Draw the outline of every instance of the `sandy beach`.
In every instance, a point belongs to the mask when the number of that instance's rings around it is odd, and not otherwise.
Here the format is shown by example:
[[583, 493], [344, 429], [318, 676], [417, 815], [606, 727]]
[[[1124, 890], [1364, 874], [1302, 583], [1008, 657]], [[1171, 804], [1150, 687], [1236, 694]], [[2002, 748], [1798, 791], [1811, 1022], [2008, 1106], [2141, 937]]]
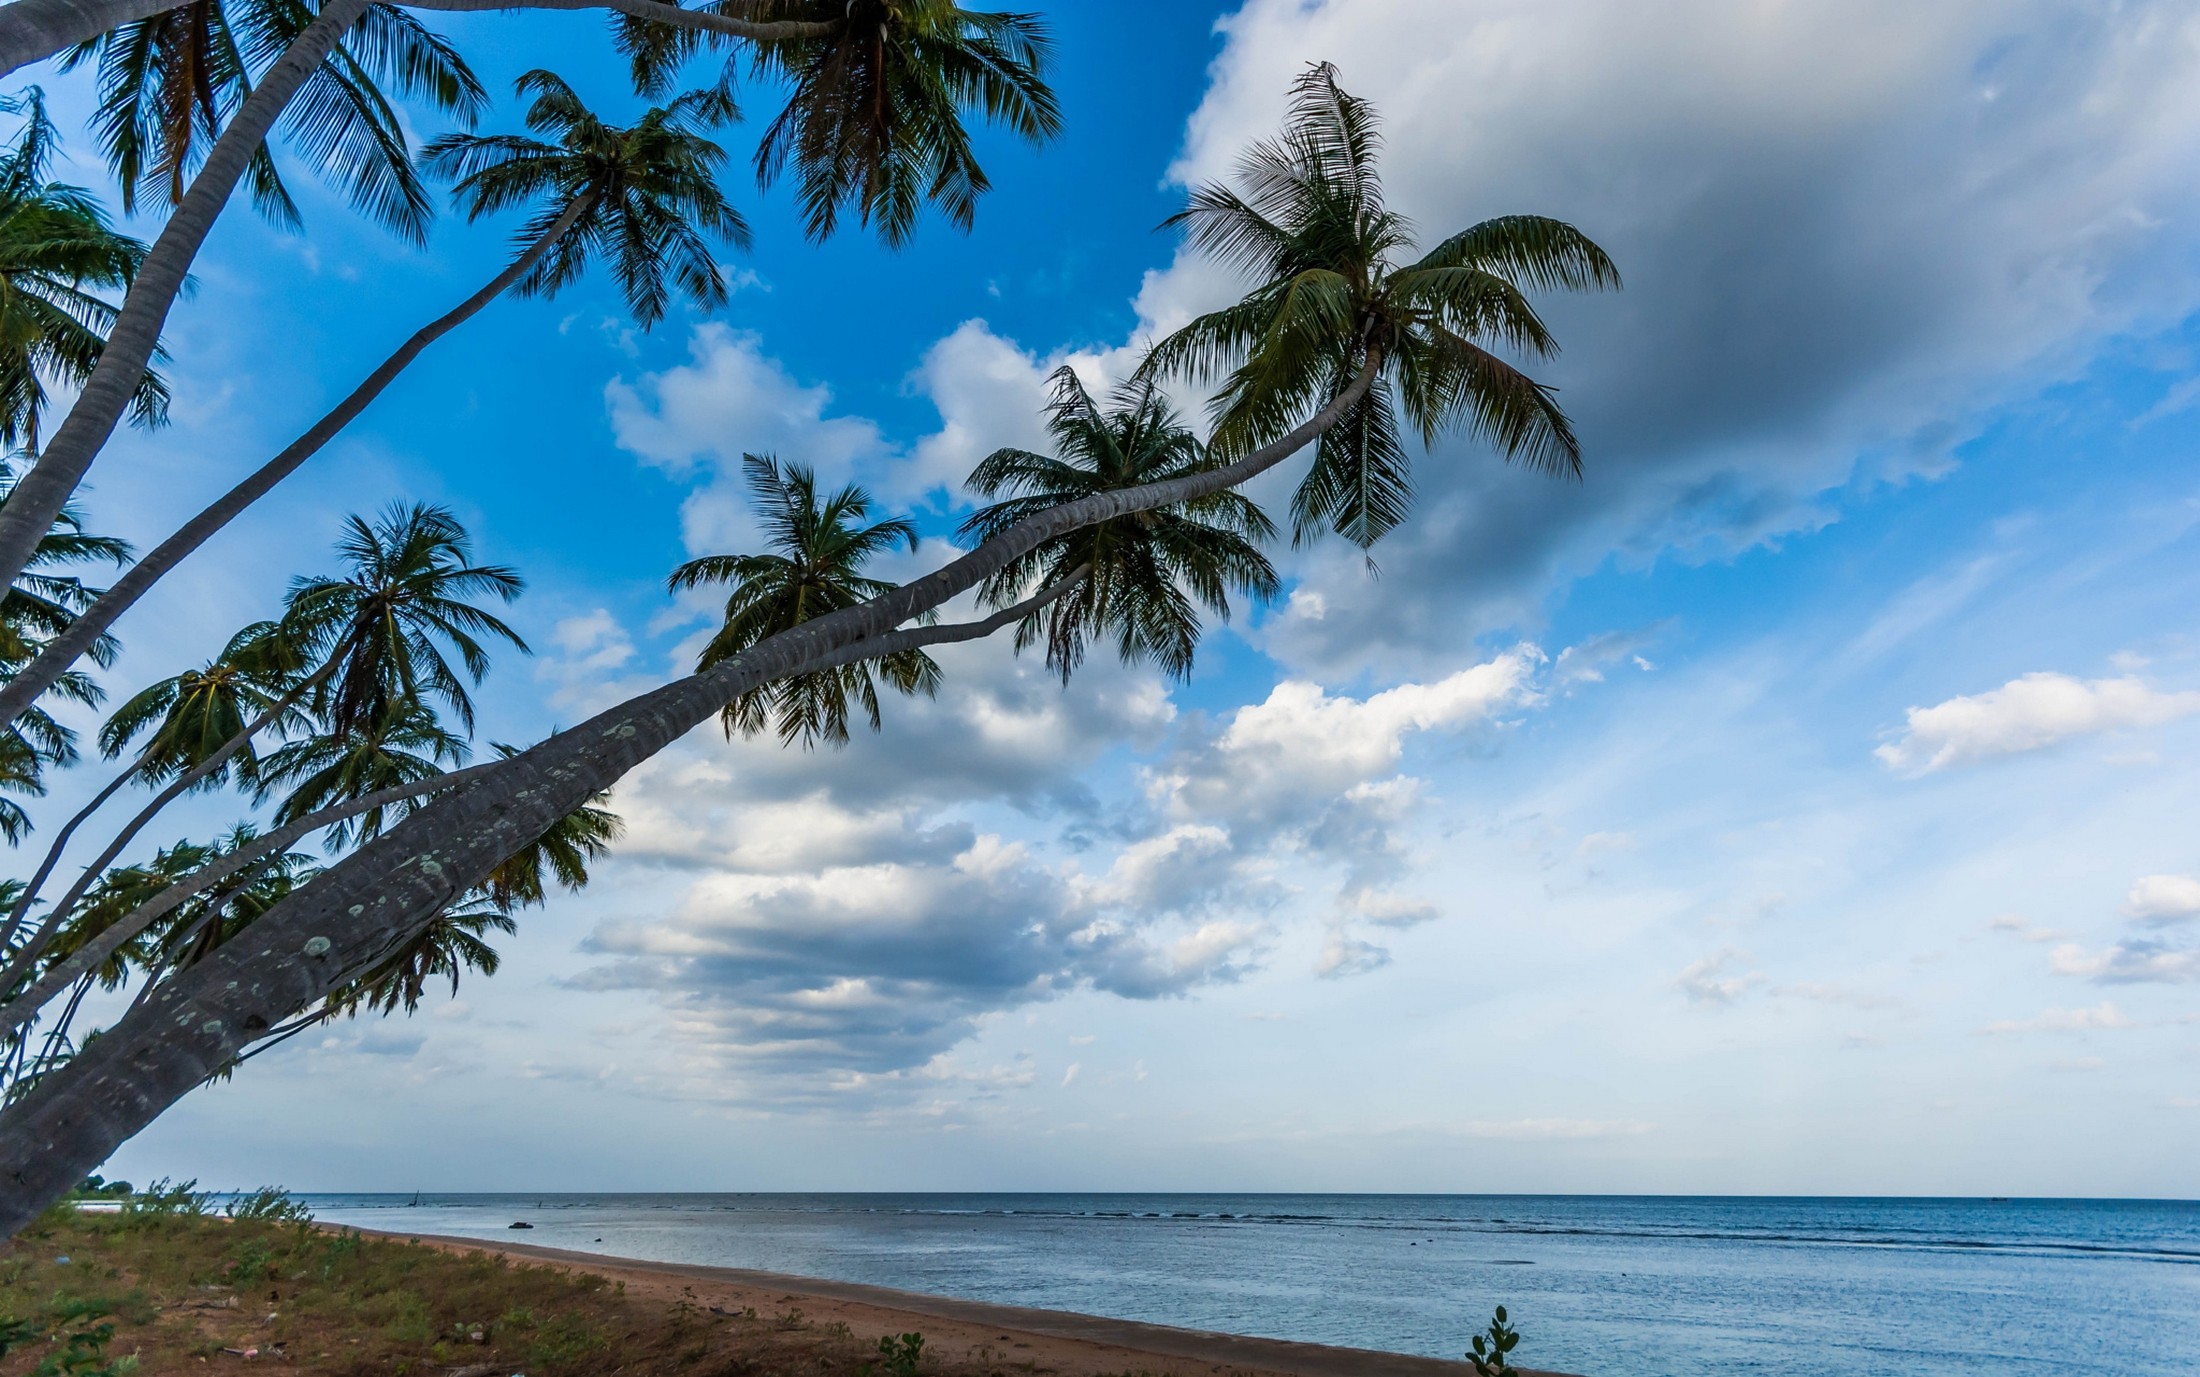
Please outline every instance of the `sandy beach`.
[[[485, 1252], [595, 1274], [623, 1284], [629, 1295], [691, 1304], [706, 1311], [771, 1315], [798, 1309], [811, 1323], [844, 1323], [862, 1339], [913, 1331], [925, 1334], [927, 1353], [998, 1360], [1068, 1377], [1132, 1373], [1169, 1377], [1449, 1377], [1472, 1371], [1466, 1364], [1414, 1356], [1193, 1330], [1065, 1312], [992, 1304], [865, 1285], [739, 1269], [601, 1256], [522, 1243], [404, 1233], [390, 1235], [458, 1253]], [[1524, 1377], [1562, 1377], [1520, 1368]]]

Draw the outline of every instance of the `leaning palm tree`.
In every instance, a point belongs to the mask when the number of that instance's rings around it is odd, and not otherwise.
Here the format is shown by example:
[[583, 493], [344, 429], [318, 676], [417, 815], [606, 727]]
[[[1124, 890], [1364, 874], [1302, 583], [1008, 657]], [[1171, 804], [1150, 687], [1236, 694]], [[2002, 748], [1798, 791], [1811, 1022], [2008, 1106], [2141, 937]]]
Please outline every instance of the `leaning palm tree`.
[[[0, 101], [0, 113], [24, 113], [26, 121], [15, 145], [0, 157], [0, 446], [37, 450], [50, 382], [80, 389], [96, 367], [116, 309], [101, 293], [127, 290], [148, 250], [142, 242], [112, 230], [97, 202], [81, 188], [46, 180], [57, 138], [39, 91], [34, 87], [18, 98]], [[145, 371], [131, 400], [133, 418], [143, 425], [164, 417], [168, 392], [157, 374]]]
[[[146, 738], [135, 758], [135, 771], [146, 780], [173, 778], [213, 758], [264, 715], [268, 720], [264, 729], [290, 735], [310, 728], [310, 719], [296, 705], [304, 677], [298, 648], [288, 642], [279, 623], [262, 621], [238, 631], [211, 662], [152, 684], [115, 709], [99, 732], [100, 752], [110, 760], [120, 756], [142, 735]], [[254, 780], [259, 758], [250, 738], [191, 787], [209, 789], [228, 783], [233, 775], [248, 785]]]
[[471, 600], [486, 597], [509, 603], [524, 587], [522, 578], [507, 566], [474, 563], [470, 536], [446, 508], [395, 504], [371, 522], [355, 514], [347, 519], [336, 551], [349, 567], [345, 574], [296, 579], [286, 597], [282, 631], [317, 668], [305, 703], [331, 737], [376, 732], [412, 706], [440, 700], [469, 732], [475, 719], [468, 684], [478, 684], [490, 665], [486, 641], [500, 640], [526, 653], [526, 643], [509, 626]]
[[425, 166], [454, 182], [453, 193], [470, 220], [517, 205], [538, 207], [518, 236], [522, 247], [548, 241], [546, 249], [519, 283], [522, 294], [546, 296], [575, 280], [598, 253], [605, 256], [636, 320], [646, 328], [660, 320], [675, 289], [703, 310], [725, 304], [727, 287], [709, 244], [712, 236], [744, 249], [750, 243], [746, 223], [716, 185], [724, 151], [705, 135], [739, 113], [723, 88], [686, 91], [624, 128], [605, 123], [585, 106], [561, 77], [536, 69], [516, 80], [518, 93], [535, 97], [524, 120], [535, 136], [450, 134], [431, 143], [422, 153]]
[[[73, 48], [63, 61], [63, 70], [96, 61], [97, 135], [120, 187], [125, 210], [135, 211], [146, 199], [170, 207], [181, 203], [188, 181], [260, 77], [312, 23], [317, 9], [301, 0], [193, 0], [129, 22]], [[415, 171], [403, 124], [384, 89], [470, 124], [488, 104], [486, 94], [457, 50], [396, 4], [372, 4], [297, 91], [277, 125], [277, 133], [316, 171], [338, 183], [361, 213], [411, 240], [422, 241], [433, 216], [432, 201]], [[265, 143], [254, 152], [247, 176], [253, 200], [264, 215], [290, 228], [300, 216]]]
[[1413, 495], [1399, 412], [1428, 445], [1447, 429], [1463, 426], [1509, 458], [1554, 474], [1578, 474], [1581, 450], [1550, 389], [1499, 356], [1497, 348], [1545, 359], [1558, 350], [1522, 287], [1579, 290], [1619, 286], [1618, 272], [1602, 250], [1572, 226], [1539, 216], [1505, 216], [1472, 226], [1411, 261], [1413, 227], [1384, 203], [1377, 159], [1378, 121], [1370, 104], [1339, 89], [1334, 66], [1311, 66], [1295, 85], [1290, 117], [1282, 135], [1255, 144], [1240, 162], [1235, 187], [1204, 185], [1168, 224], [1183, 228], [1191, 245], [1259, 278], [1259, 285], [1238, 304], [1197, 318], [1155, 346], [1140, 371], [1149, 377], [1228, 371], [1214, 407], [1213, 445], [1226, 456], [1242, 454], [1289, 432], [1311, 412], [1359, 387], [1359, 395], [1320, 437], [1314, 462], [1292, 501], [1295, 534], [1303, 541], [1327, 527], [1368, 548], [1404, 519]]
[[[1188, 676], [1202, 626], [1195, 603], [1227, 619], [1230, 591], [1265, 601], [1279, 591], [1276, 573], [1258, 546], [1276, 534], [1266, 515], [1244, 494], [1227, 490], [1077, 528], [1017, 557], [979, 587], [979, 597], [991, 607], [1009, 607], [1032, 590], [1075, 581], [1072, 588], [1019, 622], [1015, 643], [1018, 650], [1044, 639], [1047, 664], [1066, 680], [1082, 660], [1089, 637], [1108, 633], [1124, 661], [1151, 661], [1176, 678]], [[1054, 373], [1046, 426], [1058, 453], [1053, 457], [1007, 447], [990, 454], [971, 474], [967, 486], [988, 497], [1008, 495], [968, 517], [958, 532], [967, 544], [978, 545], [1038, 513], [1081, 498], [1211, 470], [1220, 465], [1150, 382], [1132, 381], [1116, 389], [1106, 410], [1096, 402], [1072, 367]]]
[[[722, 583], [732, 585], [719, 630], [699, 655], [698, 670], [706, 670], [795, 625], [866, 602], [895, 586], [859, 572], [874, 557], [902, 545], [913, 554], [920, 541], [913, 523], [900, 517], [865, 525], [873, 500], [863, 488], [851, 484], [821, 497], [813, 469], [767, 456], [744, 455], [744, 472], [762, 518], [771, 553], [705, 556], [680, 565], [667, 580], [672, 591]], [[881, 725], [877, 677], [904, 694], [935, 694], [940, 677], [937, 664], [921, 651], [911, 650], [785, 679], [730, 698], [720, 713], [725, 732], [753, 735], [775, 723], [783, 743], [847, 742], [850, 700], [860, 705], [874, 731]]]
[[701, 311], [724, 304], [728, 291], [710, 244], [711, 236], [745, 249], [748, 227], [717, 186], [716, 173], [725, 156], [708, 132], [738, 113], [722, 92], [695, 90], [648, 111], [628, 127], [609, 124], [587, 110], [557, 76], [536, 70], [519, 78], [518, 90], [536, 95], [525, 119], [543, 137], [455, 135], [434, 141], [424, 155], [431, 168], [458, 181], [453, 193], [470, 221], [506, 208], [533, 208], [511, 259], [496, 276], [453, 309], [420, 329], [303, 435], [152, 549], [31, 665], [24, 683], [0, 690], [0, 719], [7, 717], [47, 673], [60, 673], [155, 583], [333, 440], [430, 346], [510, 291], [547, 297], [575, 279], [595, 255], [607, 256], [636, 320], [646, 329], [661, 319], [673, 290]]
[[[976, 201], [991, 185], [977, 160], [961, 113], [971, 106], [1033, 144], [1053, 138], [1061, 128], [1059, 108], [1043, 76], [1052, 48], [1043, 23], [1033, 14], [970, 11], [948, 0], [716, 0], [701, 7], [760, 21], [811, 25], [816, 31], [753, 45], [755, 75], [788, 88], [788, 103], [766, 131], [755, 158], [759, 182], [766, 187], [791, 168], [810, 237], [830, 237], [848, 209], [893, 247], [906, 243], [927, 200], [963, 230], [973, 224]], [[622, 15], [613, 20], [621, 47], [631, 56], [637, 89], [661, 93], [689, 56], [724, 37]]]

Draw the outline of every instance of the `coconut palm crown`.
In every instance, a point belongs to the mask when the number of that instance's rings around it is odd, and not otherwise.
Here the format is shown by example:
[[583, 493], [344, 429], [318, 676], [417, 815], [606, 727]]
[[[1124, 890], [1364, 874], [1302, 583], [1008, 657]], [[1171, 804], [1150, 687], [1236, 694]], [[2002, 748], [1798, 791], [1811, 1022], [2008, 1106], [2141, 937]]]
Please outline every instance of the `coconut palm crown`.
[[[1278, 577], [1258, 545], [1276, 535], [1270, 519], [1244, 494], [1227, 489], [1170, 507], [1132, 513], [1071, 531], [1016, 559], [978, 589], [980, 598], [993, 607], [1008, 607], [1032, 591], [1075, 579], [1075, 587], [1020, 621], [1015, 645], [1020, 650], [1044, 638], [1047, 664], [1066, 680], [1083, 658], [1088, 639], [1107, 634], [1125, 661], [1151, 661], [1178, 679], [1188, 676], [1201, 628], [1198, 605], [1226, 619], [1231, 591], [1263, 601], [1278, 592]], [[970, 515], [957, 534], [974, 546], [1049, 508], [1093, 494], [1172, 479], [1220, 465], [1150, 382], [1134, 380], [1116, 388], [1104, 410], [1072, 369], [1065, 366], [1054, 373], [1046, 426], [1057, 453], [1052, 457], [1012, 448], [997, 449], [976, 467], [967, 484], [982, 495], [1005, 498]]]
[[549, 296], [577, 279], [595, 256], [605, 256], [637, 321], [647, 329], [663, 317], [675, 290], [704, 311], [726, 302], [727, 287], [710, 243], [712, 235], [745, 250], [751, 241], [746, 221], [720, 191], [716, 177], [726, 154], [706, 133], [739, 115], [724, 88], [691, 90], [647, 111], [630, 127], [610, 125], [590, 111], [562, 78], [538, 68], [516, 79], [517, 92], [535, 97], [523, 118], [535, 136], [448, 134], [423, 149], [423, 165], [454, 183], [451, 193], [470, 221], [503, 209], [532, 204], [537, 209], [515, 237], [522, 249], [551, 231], [573, 206], [580, 213], [517, 288], [525, 295]]
[[[171, 206], [180, 203], [190, 178], [257, 81], [316, 17], [319, 6], [298, 0], [194, 0], [126, 23], [69, 51], [62, 70], [95, 61], [99, 103], [93, 122], [120, 187], [126, 211], [147, 200]], [[292, 99], [276, 128], [294, 154], [344, 190], [356, 209], [407, 239], [422, 241], [433, 218], [433, 201], [419, 181], [402, 121], [388, 96], [411, 97], [469, 126], [487, 106], [487, 95], [457, 50], [396, 4], [372, 4]], [[267, 147], [260, 148], [247, 173], [255, 207], [280, 225], [297, 228], [300, 215]]]
[[[81, 388], [97, 364], [116, 309], [104, 295], [127, 291], [148, 249], [142, 242], [112, 230], [97, 202], [81, 188], [46, 180], [57, 139], [39, 91], [34, 87], [15, 99], [0, 99], [0, 113], [23, 113], [26, 119], [14, 146], [0, 156], [0, 445], [36, 450], [50, 381]], [[165, 417], [168, 393], [158, 375], [148, 369], [132, 399], [132, 418], [139, 424], [155, 424]]]
[[[787, 104], [765, 132], [755, 159], [760, 185], [768, 186], [791, 169], [810, 238], [829, 237], [849, 210], [893, 248], [907, 243], [928, 200], [961, 230], [972, 226], [977, 199], [991, 186], [974, 153], [962, 116], [971, 109], [1034, 144], [1054, 138], [1061, 128], [1061, 111], [1043, 76], [1052, 51], [1045, 25], [1033, 14], [967, 10], [949, 0], [712, 0], [703, 7], [757, 21], [828, 24], [823, 34], [764, 41], [752, 47], [755, 76], [790, 88]], [[723, 40], [707, 33], [618, 16], [613, 20], [621, 48], [631, 56], [637, 89], [660, 95], [688, 56]]]
[[347, 518], [337, 551], [349, 567], [343, 575], [295, 579], [286, 597], [282, 633], [314, 669], [306, 706], [331, 736], [371, 735], [386, 728], [397, 715], [439, 699], [469, 732], [475, 720], [468, 685], [478, 684], [490, 665], [486, 641], [502, 641], [526, 654], [526, 644], [514, 630], [471, 599], [513, 600], [525, 584], [510, 567], [474, 563], [471, 538], [448, 510], [433, 506], [396, 504], [371, 521], [356, 515]]
[[[821, 496], [813, 469], [795, 462], [783, 466], [772, 456], [744, 455], [744, 474], [760, 513], [770, 553], [704, 556], [679, 566], [667, 579], [671, 591], [722, 583], [732, 585], [719, 630], [700, 652], [698, 670], [706, 670], [795, 625], [875, 598], [896, 586], [861, 574], [872, 558], [901, 545], [913, 553], [920, 542], [915, 526], [903, 517], [867, 524], [873, 499], [855, 484]], [[937, 664], [921, 651], [910, 650], [781, 680], [736, 696], [720, 713], [725, 732], [752, 735], [775, 723], [783, 743], [847, 742], [850, 701], [860, 705], [874, 731], [882, 725], [876, 679], [905, 694], [935, 694], [940, 676]]]
[[1460, 426], [1511, 459], [1550, 473], [1578, 475], [1581, 447], [1553, 392], [1493, 350], [1550, 358], [1558, 346], [1523, 290], [1618, 288], [1619, 275], [1605, 252], [1572, 226], [1540, 216], [1505, 216], [1465, 228], [1416, 259], [1410, 222], [1385, 206], [1378, 165], [1379, 123], [1369, 103], [1340, 89], [1333, 65], [1310, 66], [1296, 83], [1285, 130], [1247, 150], [1231, 186], [1203, 185], [1166, 225], [1182, 229], [1190, 245], [1260, 279], [1254, 290], [1236, 305], [1199, 317], [1155, 346], [1142, 368], [1144, 376], [1227, 374], [1214, 406], [1216, 450], [1235, 456], [1281, 436], [1346, 390], [1365, 367], [1375, 369], [1374, 385], [1318, 440], [1316, 456], [1292, 503], [1295, 536], [1305, 541], [1327, 527], [1368, 548], [1404, 519], [1412, 500], [1411, 465], [1402, 440], [1401, 414], [1426, 444]]
[[[99, 746], [106, 759], [118, 758], [141, 734], [145, 737], [134, 766], [148, 780], [172, 778], [211, 758], [264, 714], [275, 714], [269, 725], [282, 734], [309, 730], [311, 720], [292, 704], [300, 689], [299, 656], [275, 622], [258, 622], [244, 628], [208, 663], [150, 685], [117, 708], [99, 732]], [[254, 781], [260, 757], [250, 741], [195, 787], [206, 791], [226, 785], [233, 774], [248, 785]]]

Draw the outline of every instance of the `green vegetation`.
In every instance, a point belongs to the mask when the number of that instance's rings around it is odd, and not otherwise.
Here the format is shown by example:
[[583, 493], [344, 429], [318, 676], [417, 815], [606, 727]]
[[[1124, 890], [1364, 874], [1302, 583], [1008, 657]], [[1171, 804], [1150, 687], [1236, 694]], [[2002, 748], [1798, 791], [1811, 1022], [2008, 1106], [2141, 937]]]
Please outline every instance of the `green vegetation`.
[[1496, 1307], [1494, 1317], [1486, 1333], [1473, 1336], [1471, 1350], [1466, 1356], [1479, 1377], [1504, 1377], [1517, 1371], [1510, 1363], [1508, 1356], [1520, 1341], [1520, 1334], [1509, 1325], [1506, 1309], [1501, 1305]]
[[923, 1370], [975, 1377], [1008, 1369], [982, 1355], [959, 1365], [925, 1353], [922, 1335], [860, 1336], [842, 1322], [815, 1326], [793, 1311], [771, 1319], [634, 1296], [599, 1276], [315, 1226], [301, 1205], [277, 1189], [258, 1190], [221, 1205], [193, 1185], [162, 1182], [115, 1212], [48, 1211], [0, 1250], [0, 1373], [8, 1377], [101, 1377], [191, 1371], [251, 1355], [299, 1371], [357, 1377], [441, 1377], [453, 1371], [535, 1377], [591, 1377], [615, 1370], [640, 1377], [723, 1377], [727, 1374], [786, 1372], [852, 1377], [871, 1369], [901, 1377]]

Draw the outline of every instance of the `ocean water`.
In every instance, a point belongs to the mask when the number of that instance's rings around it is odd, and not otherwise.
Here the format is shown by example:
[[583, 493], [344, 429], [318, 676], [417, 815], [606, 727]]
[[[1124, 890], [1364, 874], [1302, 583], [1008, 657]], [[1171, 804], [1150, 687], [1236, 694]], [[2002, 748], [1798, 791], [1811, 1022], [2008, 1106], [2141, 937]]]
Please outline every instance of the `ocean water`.
[[2200, 1375], [2200, 1201], [1305, 1195], [685, 1194], [648, 1195], [307, 1195], [318, 1218], [378, 1229], [504, 1239], [619, 1256], [752, 1268], [1205, 1329], [1455, 1358], [1500, 1303], [1523, 1333], [1520, 1361], [1594, 1377], [1777, 1373], [1790, 1377], [1883, 1372], [1941, 1377], [2083, 1372], [2135, 1377]]

